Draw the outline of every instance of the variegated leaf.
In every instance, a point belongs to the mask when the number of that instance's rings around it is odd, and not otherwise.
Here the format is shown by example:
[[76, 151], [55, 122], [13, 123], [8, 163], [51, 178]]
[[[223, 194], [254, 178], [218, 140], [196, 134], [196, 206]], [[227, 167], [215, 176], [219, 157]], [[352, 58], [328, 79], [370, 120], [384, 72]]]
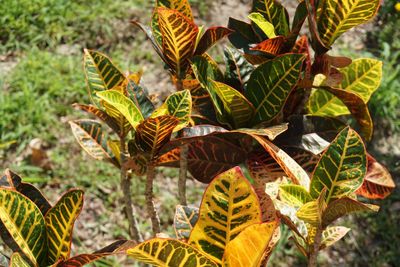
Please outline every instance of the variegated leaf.
[[202, 266], [206, 267], [215, 267], [219, 266], [206, 255], [192, 246], [180, 241], [171, 239], [154, 238], [144, 242], [133, 248], [128, 250], [127, 254], [132, 257], [141, 262], [161, 267], [168, 266], [177, 266], [198, 267]]
[[250, 77], [250, 75], [254, 69], [254, 66], [249, 63], [241, 53], [239, 53], [235, 48], [226, 47], [224, 51], [224, 58], [226, 67], [225, 78], [225, 83], [226, 83], [241, 92], [243, 92], [245, 83], [247, 82]]
[[273, 56], [277, 56], [281, 51], [285, 42], [285, 38], [282, 36], [279, 36], [272, 38], [264, 41], [251, 48], [251, 50], [258, 51], [269, 54], [269, 55]]
[[47, 233], [48, 257], [49, 264], [53, 264], [61, 260], [65, 260], [69, 258], [70, 254], [72, 238], [72, 233], [75, 221], [81, 211], [83, 204], [83, 191], [79, 190], [71, 190], [62, 196], [54, 207], [51, 208], [47, 214], [46, 212], [45, 218]]
[[274, 25], [275, 31], [280, 35], [287, 35], [289, 32], [289, 28], [288, 15], [286, 10], [281, 4], [274, 0], [253, 0], [252, 12], [258, 12], [262, 14], [267, 21]]
[[97, 91], [101, 91], [113, 88], [120, 85], [125, 81], [125, 77], [122, 73], [112, 62], [107, 56], [99, 52], [85, 49], [84, 52], [84, 63], [85, 73], [90, 93], [91, 96]]
[[325, 187], [327, 190], [327, 203], [336, 198], [347, 196], [358, 189], [362, 184], [366, 171], [366, 154], [365, 147], [361, 138], [355, 131], [348, 127], [347, 127], [341, 131], [323, 154], [313, 173], [310, 188], [310, 193], [315, 198], [317, 198]]
[[300, 207], [307, 203], [308, 202], [312, 201], [313, 199], [308, 191], [303, 187], [298, 185], [289, 184], [287, 185], [281, 185], [280, 187], [280, 191], [279, 195], [281, 200], [288, 204], [296, 207]]
[[149, 118], [142, 122], [137, 128], [135, 134], [135, 142], [140, 149], [144, 152], [149, 153], [151, 158], [155, 157], [164, 144], [165, 144], [170, 140], [172, 132], [179, 122], [177, 118], [167, 115], [154, 118]]
[[383, 199], [390, 195], [395, 188], [395, 184], [392, 177], [387, 169], [383, 165], [378, 162], [371, 156], [367, 155], [368, 166], [367, 167], [367, 172], [362, 185], [356, 192], [357, 194], [370, 199]]
[[102, 125], [94, 120], [78, 120], [74, 121], [69, 121], [73, 133], [76, 139], [83, 149], [91, 156], [96, 159], [101, 160], [107, 160], [113, 163], [112, 154], [107, 145], [107, 138], [105, 134], [102, 130]]
[[100, 259], [111, 255], [120, 254], [125, 254], [127, 250], [133, 248], [137, 243], [132, 241], [126, 240], [119, 240], [91, 254], [80, 254], [61, 262], [56, 265], [56, 267], [81, 267]]
[[319, 250], [321, 250], [334, 244], [345, 236], [351, 229], [346, 227], [340, 226], [332, 226], [334, 227], [329, 227], [323, 231], [322, 235], [322, 239], [321, 244]]
[[199, 41], [194, 54], [197, 55], [201, 55], [211, 48], [212, 47], [219, 41], [231, 33], [233, 31], [229, 29], [224, 27], [218, 26], [216, 27], [212, 27], [206, 30], [204, 34], [201, 37]]
[[16, 252], [14, 252], [11, 257], [10, 260], [9, 267], [31, 267], [31, 266], [23, 257], [20, 253]]
[[364, 23], [372, 18], [377, 12], [380, 2], [379, 0], [323, 0], [318, 2], [316, 14], [316, 21], [320, 38], [325, 47], [329, 48], [340, 35], [352, 28], [356, 26]]
[[217, 176], [210, 184], [204, 194], [200, 210], [200, 216], [198, 221], [193, 229], [189, 239], [189, 244], [194, 246], [207, 255], [217, 263], [221, 265], [223, 256], [226, 246], [246, 228], [252, 224], [261, 222], [260, 208], [256, 194], [247, 180], [243, 175], [239, 167], [235, 167]]
[[267, 20], [266, 20], [262, 14], [257, 12], [253, 12], [248, 15], [248, 17], [262, 32], [268, 39], [274, 38], [276, 37], [274, 25]]
[[97, 96], [110, 105], [117, 109], [126, 119], [132, 126], [135, 129], [144, 119], [142, 114], [140, 110], [130, 99], [120, 92], [113, 90], [106, 90], [108, 91], [97, 92]]
[[29, 199], [20, 193], [12, 189], [4, 188], [0, 188], [0, 220], [5, 227], [6, 231], [12, 236], [20, 251], [35, 265], [43, 266], [47, 266], [47, 249], [46, 228], [44, 219], [42, 214], [38, 207]]
[[191, 20], [193, 21], [193, 16], [191, 8], [188, 0], [157, 0], [156, 3], [157, 7], [164, 7], [170, 9], [179, 11], [181, 13]]
[[126, 87], [127, 91], [129, 97], [132, 101], [140, 110], [144, 118], [145, 118], [149, 117], [154, 110], [155, 108], [149, 97], [147, 89], [145, 88], [141, 85], [132, 80], [129, 80]]
[[174, 227], [176, 235], [178, 239], [188, 239], [193, 228], [198, 219], [199, 215], [199, 210], [198, 208], [186, 206], [178, 205], [176, 209], [174, 220]]
[[162, 36], [162, 46], [165, 59], [172, 70], [179, 78], [183, 78], [189, 64], [188, 59], [193, 56], [198, 32], [198, 28], [194, 23], [181, 13], [175, 10], [159, 7], [157, 11], [159, 25]]
[[328, 226], [337, 219], [341, 217], [352, 213], [359, 212], [377, 212], [379, 209], [379, 207], [375, 205], [362, 203], [348, 197], [344, 197], [333, 201], [329, 203], [322, 217], [322, 222], [323, 226]]
[[262, 261], [264, 256], [269, 256], [264, 254], [265, 250], [268, 248], [270, 240], [272, 239], [274, 232], [278, 225], [277, 222], [271, 222], [269, 223], [255, 224], [248, 227], [242, 231], [236, 238], [229, 242], [226, 248], [223, 258], [223, 266], [248, 267], [259, 267]]
[[258, 123], [272, 120], [282, 109], [291, 91], [296, 85], [300, 76], [300, 72], [305, 56], [301, 54], [289, 54], [280, 56], [261, 65], [254, 70], [250, 77], [245, 89], [245, 95], [250, 102], [255, 106], [255, 112], [254, 123]]

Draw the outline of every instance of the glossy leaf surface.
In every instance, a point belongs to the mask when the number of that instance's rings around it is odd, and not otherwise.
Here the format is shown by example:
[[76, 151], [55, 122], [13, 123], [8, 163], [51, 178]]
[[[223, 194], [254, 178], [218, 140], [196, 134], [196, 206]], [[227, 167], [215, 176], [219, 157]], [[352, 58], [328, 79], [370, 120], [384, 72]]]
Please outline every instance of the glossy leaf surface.
[[302, 186], [289, 184], [290, 185], [281, 185], [280, 188], [280, 199], [290, 205], [300, 207], [307, 203], [308, 202], [312, 201], [313, 199], [308, 191], [303, 187]]
[[229, 242], [239, 235], [244, 229], [252, 224], [261, 222], [260, 208], [256, 194], [247, 180], [243, 175], [239, 167], [235, 167], [217, 176], [210, 184], [204, 194], [201, 206], [199, 219], [192, 232], [189, 239], [189, 244], [193, 245], [213, 259], [216, 263], [221, 263], [225, 249]]
[[201, 55], [204, 53], [213, 46], [219, 41], [228, 35], [233, 31], [229, 29], [224, 27], [219, 26], [217, 27], [212, 27], [206, 30], [205, 32], [200, 39], [198, 44], [196, 48], [195, 55]]
[[253, 3], [252, 12], [258, 12], [262, 14], [267, 21], [274, 25], [276, 32], [281, 35], [287, 35], [289, 31], [289, 27], [287, 17], [287, 13], [285, 9], [281, 4], [276, 1], [272, 0], [254, 0]]

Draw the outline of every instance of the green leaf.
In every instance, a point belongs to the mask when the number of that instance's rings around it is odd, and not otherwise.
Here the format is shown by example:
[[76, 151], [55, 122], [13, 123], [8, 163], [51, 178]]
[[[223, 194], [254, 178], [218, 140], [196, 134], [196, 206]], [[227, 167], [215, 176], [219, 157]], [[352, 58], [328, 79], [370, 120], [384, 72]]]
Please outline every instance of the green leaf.
[[156, 156], [159, 151], [165, 143], [166, 144], [170, 139], [172, 133], [174, 129], [178, 124], [178, 119], [168, 115], [153, 118], [149, 118], [142, 122], [137, 128], [135, 134], [135, 142], [140, 149], [144, 152], [149, 153], [151, 159]]
[[124, 82], [126, 78], [122, 73], [112, 62], [107, 56], [99, 52], [85, 49], [84, 52], [84, 68], [89, 90], [91, 96], [97, 91], [101, 91], [113, 88], [120, 85]]
[[242, 54], [233, 48], [227, 47], [224, 50], [224, 58], [226, 67], [225, 78], [225, 83], [233, 87], [243, 93], [244, 86], [250, 77], [250, 76], [254, 69], [254, 66], [247, 61]]
[[178, 119], [179, 121], [178, 125], [175, 127], [174, 132], [176, 132], [189, 125], [190, 120], [190, 116], [192, 112], [192, 100], [191, 95], [189, 90], [184, 90], [175, 93], [171, 95], [165, 100], [164, 104], [155, 111], [151, 116], [152, 118], [162, 115], [169, 115], [174, 117]]
[[248, 15], [248, 18], [258, 26], [265, 34], [268, 38], [272, 38], [276, 37], [274, 26], [273, 24], [266, 20], [262, 14], [257, 12], [255, 12]]
[[176, 205], [176, 210], [174, 220], [174, 227], [176, 235], [178, 239], [188, 239], [193, 228], [199, 217], [199, 210], [198, 208], [186, 206], [178, 205], [177, 207]]
[[189, 59], [194, 53], [198, 31], [198, 27], [189, 19], [181, 13], [175, 10], [159, 7], [156, 11], [158, 15], [158, 20], [160, 29], [162, 36], [162, 41], [163, 53], [168, 64], [172, 70], [179, 78], [183, 78], [189, 64]]
[[262, 14], [267, 21], [274, 25], [275, 31], [279, 34], [277, 35], [282, 35], [286, 36], [289, 32], [289, 26], [288, 15], [286, 10], [281, 4], [274, 0], [253, 0], [252, 12], [258, 12]]
[[326, 201], [327, 203], [336, 198], [347, 196], [358, 189], [362, 183], [366, 173], [366, 154], [365, 147], [361, 138], [355, 131], [348, 127], [345, 127], [337, 136], [323, 154], [314, 171], [311, 182], [310, 189], [310, 193], [315, 198], [317, 198], [325, 187], [327, 190], [327, 196]]
[[310, 225], [315, 225], [319, 224], [321, 215], [320, 212], [318, 203], [317, 199], [312, 201], [308, 202], [302, 206], [300, 208], [296, 213], [297, 217], [307, 223], [312, 224]]
[[9, 267], [31, 267], [31, 265], [27, 262], [24, 259], [20, 253], [16, 252], [14, 252], [11, 257]]
[[98, 91], [96, 95], [109, 104], [117, 109], [129, 122], [135, 129], [144, 119], [142, 114], [138, 107], [127, 97], [121, 93], [117, 91], [113, 90], [109, 90], [107, 91], [99, 92]]
[[0, 188], [0, 219], [6, 229], [11, 235], [21, 251], [33, 264], [41, 266], [47, 266], [47, 251], [46, 228], [44, 219], [42, 214], [38, 207], [30, 200], [21, 194], [11, 189]]
[[329, 48], [340, 35], [354, 27], [366, 22], [376, 15], [380, 2], [379, 0], [322, 0], [318, 2], [316, 14], [316, 23], [318, 27], [319, 36], [325, 47]]
[[367, 204], [362, 203], [348, 197], [345, 197], [335, 200], [328, 204], [328, 205], [322, 216], [322, 220], [323, 226], [327, 226], [339, 218], [352, 213], [359, 212], [377, 212], [379, 209], [379, 207], [375, 205]]
[[322, 239], [321, 244], [319, 250], [321, 250], [334, 244], [345, 236], [351, 229], [346, 227], [340, 226], [336, 226], [332, 227], [329, 227], [325, 230], [323, 231], [322, 235]]
[[189, 244], [194, 246], [207, 255], [217, 263], [221, 264], [225, 249], [229, 242], [239, 235], [244, 229], [253, 224], [261, 222], [261, 214], [257, 196], [250, 184], [243, 175], [239, 167], [235, 167], [217, 176], [210, 184], [204, 194], [200, 210], [200, 216], [189, 238]]
[[203, 266], [215, 267], [219, 266], [206, 255], [193, 247], [192, 246], [180, 241], [171, 239], [153, 238], [142, 243], [133, 248], [128, 250], [127, 254], [132, 257], [141, 262], [161, 267], [166, 266], [183, 266], [192, 267]]
[[83, 190], [71, 190], [62, 196], [54, 207], [53, 206], [45, 216], [46, 227], [47, 231], [48, 257], [49, 264], [53, 264], [61, 260], [65, 260], [69, 258], [70, 254], [72, 238], [72, 233], [75, 221], [81, 211], [83, 204]]
[[290, 93], [297, 83], [300, 75], [300, 72], [305, 56], [301, 54], [285, 54], [287, 55], [280, 56], [261, 65], [253, 71], [245, 89], [245, 95], [254, 106], [256, 110], [255, 112], [254, 123], [272, 120], [282, 109]]
[[281, 200], [290, 205], [300, 207], [307, 203], [308, 202], [312, 201], [313, 199], [310, 194], [304, 187], [297, 185], [290, 184], [288, 185], [281, 185], [280, 187], [280, 191], [279, 195]]
[[105, 160], [113, 162], [112, 158], [112, 154], [107, 145], [107, 138], [102, 129], [102, 125], [94, 120], [78, 120], [74, 121], [69, 122], [73, 133], [76, 139], [81, 146], [89, 155], [98, 160]]
[[268, 248], [270, 242], [273, 236], [275, 230], [278, 225], [277, 222], [272, 222], [270, 223], [254, 224], [248, 227], [241, 232], [236, 238], [229, 242], [226, 248], [223, 258], [223, 266], [248, 267], [255, 267], [260, 265], [264, 257], [269, 256], [264, 253]]
[[149, 99], [147, 90], [142, 86], [136, 83], [132, 80], [129, 80], [126, 87], [129, 97], [140, 110], [144, 118], [148, 118], [154, 110], [155, 109], [153, 104], [150, 99]]

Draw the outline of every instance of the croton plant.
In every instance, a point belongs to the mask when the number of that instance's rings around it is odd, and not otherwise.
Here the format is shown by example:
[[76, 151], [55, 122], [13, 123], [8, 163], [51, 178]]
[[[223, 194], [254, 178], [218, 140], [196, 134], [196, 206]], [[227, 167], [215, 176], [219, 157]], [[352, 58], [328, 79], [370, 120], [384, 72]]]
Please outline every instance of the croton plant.
[[[73, 223], [81, 208], [83, 195], [81, 190], [70, 190], [53, 208], [33, 186], [12, 180], [17, 176], [8, 171], [2, 179], [0, 201], [0, 215], [3, 239], [15, 252], [11, 258], [11, 266], [33, 266], [81, 266], [75, 258], [91, 260], [114, 253], [124, 253], [142, 262], [158, 266], [265, 266], [280, 237], [280, 229], [286, 225], [292, 232], [290, 239], [307, 259], [309, 266], [316, 266], [318, 252], [340, 240], [351, 229], [335, 224], [336, 220], [351, 213], [366, 211], [377, 212], [378, 206], [366, 203], [366, 199], [383, 199], [391, 193], [395, 185], [387, 169], [373, 158], [366, 150], [365, 144], [372, 139], [373, 125], [368, 109], [368, 101], [379, 86], [382, 75], [382, 61], [365, 58], [355, 59], [329, 54], [334, 43], [344, 32], [373, 18], [379, 7], [379, 0], [300, 0], [291, 18], [286, 8], [274, 0], [253, 0], [248, 22], [230, 18], [227, 27], [212, 27], [206, 30], [196, 24], [188, 0], [157, 0], [149, 27], [138, 21], [132, 22], [145, 32], [153, 47], [164, 63], [177, 90], [158, 107], [154, 105], [141, 79], [142, 73], [123, 73], [105, 54], [90, 50], [84, 51], [84, 65], [91, 105], [75, 104], [99, 120], [85, 119], [70, 122], [73, 133], [80, 144], [93, 158], [109, 162], [120, 169], [126, 215], [130, 225], [129, 232], [136, 245], [126, 241], [120, 241], [99, 252], [69, 259], [69, 248]], [[162, 231], [153, 199], [153, 182], [157, 166], [187, 168], [194, 179], [208, 184], [199, 208], [178, 204], [174, 220], [176, 238], [166, 238]], [[146, 174], [146, 204], [154, 238], [143, 242], [131, 197], [130, 180]], [[231, 42], [224, 49], [224, 68], [206, 52], [225, 36]], [[67, 217], [69, 224], [64, 226], [59, 219]]]

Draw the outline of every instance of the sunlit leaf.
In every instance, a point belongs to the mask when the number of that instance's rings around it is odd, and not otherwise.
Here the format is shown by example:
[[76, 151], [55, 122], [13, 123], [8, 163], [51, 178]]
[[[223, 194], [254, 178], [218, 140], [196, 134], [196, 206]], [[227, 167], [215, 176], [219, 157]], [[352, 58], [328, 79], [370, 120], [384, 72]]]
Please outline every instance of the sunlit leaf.
[[179, 121], [174, 117], [167, 115], [154, 118], [149, 118], [142, 122], [137, 128], [135, 134], [135, 142], [140, 148], [143, 152], [147, 152], [153, 157], [157, 154], [163, 145], [169, 141], [172, 133], [174, 129], [177, 125]]
[[265, 18], [262, 14], [257, 12], [254, 12], [250, 14], [249, 13], [248, 17], [251, 21], [257, 25], [269, 39], [276, 37], [274, 26], [274, 25], [267, 20]]
[[114, 107], [126, 118], [133, 128], [136, 128], [139, 124], [144, 119], [142, 114], [138, 107], [127, 97], [121, 93], [117, 91], [113, 90], [107, 90], [109, 91], [98, 92], [96, 95], [109, 104]]
[[288, 185], [281, 185], [280, 188], [280, 194], [279, 192], [280, 199], [290, 205], [300, 207], [309, 202], [313, 200], [310, 194], [304, 187], [297, 185], [290, 184]]
[[4, 224], [5, 228], [11, 235], [21, 251], [32, 263], [44, 266], [47, 264], [47, 251], [46, 228], [44, 219], [42, 214], [38, 207], [30, 200], [21, 194], [12, 189], [0, 188], [0, 221]]
[[315, 225], [319, 223], [321, 215], [319, 210], [318, 202], [319, 201], [315, 200], [308, 202], [299, 208], [296, 214], [298, 218], [310, 224]]
[[251, 48], [251, 50], [253, 50], [263, 52], [268, 54], [272, 56], [274, 56], [278, 55], [281, 51], [285, 42], [285, 38], [282, 36], [278, 36], [264, 41]]
[[258, 12], [262, 14], [267, 21], [274, 25], [275, 31], [280, 35], [287, 35], [289, 31], [289, 25], [287, 12], [281, 4], [274, 0], [253, 0], [252, 12]]
[[366, 156], [365, 147], [361, 138], [355, 131], [348, 127], [341, 131], [323, 154], [319, 162], [314, 171], [311, 182], [310, 189], [311, 195], [315, 198], [319, 196], [324, 187], [327, 189], [327, 202], [333, 199], [348, 195], [358, 189], [362, 184], [366, 171]]
[[86, 77], [90, 93], [91, 96], [97, 91], [101, 91], [113, 88], [120, 85], [125, 81], [125, 77], [122, 73], [112, 62], [108, 57], [101, 53], [96, 51], [84, 49], [84, 65]]
[[323, 214], [322, 221], [325, 226], [329, 225], [337, 219], [341, 217], [352, 213], [359, 212], [375, 212], [379, 210], [379, 207], [375, 205], [362, 203], [358, 201], [348, 197], [344, 197], [333, 201], [329, 203], [324, 213]]
[[261, 65], [254, 70], [250, 77], [245, 89], [245, 95], [254, 106], [255, 108], [255, 112], [254, 123], [272, 120], [282, 109], [291, 91], [297, 83], [299, 78], [301, 67], [305, 57], [300, 54], [288, 54], [286, 55], [280, 56]]
[[322, 235], [322, 239], [321, 244], [319, 249], [321, 250], [334, 244], [345, 236], [351, 229], [346, 227], [340, 226], [335, 226], [333, 227], [329, 227], [323, 231]]
[[15, 251], [12, 255], [10, 260], [9, 267], [31, 267], [31, 265], [26, 261], [24, 259], [21, 255], [20, 253], [16, 252]]
[[75, 221], [81, 211], [83, 204], [83, 191], [79, 190], [71, 190], [62, 196], [54, 207], [51, 208], [47, 214], [46, 212], [45, 218], [47, 233], [48, 259], [49, 264], [53, 264], [60, 260], [65, 260], [69, 258], [70, 254], [72, 238], [72, 233]]
[[191, 20], [193, 20], [193, 16], [191, 8], [188, 0], [157, 0], [156, 3], [158, 7], [164, 7], [170, 9], [177, 10]]
[[257, 224], [252, 225], [243, 230], [236, 238], [229, 242], [226, 248], [223, 258], [223, 262], [224, 266], [251, 267], [258, 267], [263, 259], [263, 256], [268, 256], [264, 254], [264, 253], [267, 248], [277, 226], [276, 222], [267, 223]]
[[356, 192], [357, 194], [370, 199], [383, 199], [390, 195], [395, 188], [395, 184], [392, 177], [387, 169], [381, 164], [375, 160], [372, 156], [368, 155], [368, 161], [367, 172], [362, 185]]
[[194, 23], [181, 13], [175, 10], [159, 7], [161, 8], [157, 8], [158, 20], [160, 29], [162, 36], [162, 41], [163, 53], [168, 64], [176, 75], [181, 79], [189, 64], [188, 59], [193, 55], [198, 32], [198, 28]]
[[316, 17], [319, 35], [325, 47], [329, 48], [339, 36], [350, 29], [371, 19], [377, 12], [380, 2], [379, 0], [323, 0], [318, 2]]
[[155, 238], [144, 242], [133, 248], [128, 250], [127, 254], [139, 261], [156, 266], [182, 266], [195, 267], [199, 266], [216, 267], [219, 266], [211, 260], [208, 256], [191, 246], [181, 241], [170, 239]]
[[217, 176], [210, 184], [204, 194], [202, 203], [200, 207], [200, 216], [198, 221], [195, 225], [189, 239], [189, 244], [193, 245], [213, 259], [216, 263], [222, 263], [222, 259], [225, 249], [229, 242], [239, 235], [244, 229], [252, 224], [261, 222], [260, 208], [257, 196], [250, 184], [243, 175], [239, 167], [235, 167]]
[[182, 239], [188, 239], [193, 228], [198, 219], [199, 215], [199, 210], [198, 208], [186, 206], [178, 205], [176, 209], [174, 220], [174, 227], [177, 238]]

